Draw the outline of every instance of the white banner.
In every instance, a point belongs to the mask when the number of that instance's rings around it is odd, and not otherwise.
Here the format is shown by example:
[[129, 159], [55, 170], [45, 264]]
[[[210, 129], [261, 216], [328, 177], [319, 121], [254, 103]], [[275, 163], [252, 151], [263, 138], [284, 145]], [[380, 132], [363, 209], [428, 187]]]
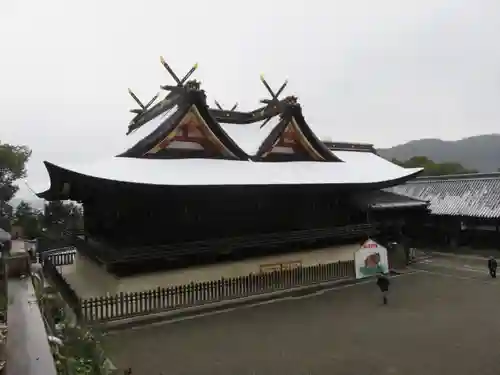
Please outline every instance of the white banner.
[[381, 272], [386, 273], [389, 269], [387, 249], [369, 238], [354, 254], [355, 270], [357, 279], [369, 277]]

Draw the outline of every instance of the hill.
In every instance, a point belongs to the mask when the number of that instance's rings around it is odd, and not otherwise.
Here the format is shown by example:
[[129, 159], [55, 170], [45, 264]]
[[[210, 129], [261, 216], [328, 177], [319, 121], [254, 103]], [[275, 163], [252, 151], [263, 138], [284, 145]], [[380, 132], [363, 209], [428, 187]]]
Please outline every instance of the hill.
[[468, 169], [474, 169], [483, 172], [494, 172], [499, 170], [500, 166], [500, 134], [491, 134], [471, 137], [455, 141], [445, 141], [438, 139], [424, 139], [412, 141], [404, 144], [385, 149], [378, 149], [379, 155], [389, 160], [394, 158], [401, 161], [405, 161], [415, 156], [425, 156], [437, 163], [456, 162]]

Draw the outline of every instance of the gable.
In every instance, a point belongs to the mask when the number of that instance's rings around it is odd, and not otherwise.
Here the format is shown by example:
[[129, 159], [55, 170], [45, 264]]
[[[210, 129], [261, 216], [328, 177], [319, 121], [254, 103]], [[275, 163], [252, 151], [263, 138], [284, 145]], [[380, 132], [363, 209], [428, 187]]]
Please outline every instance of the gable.
[[304, 135], [293, 118], [292, 118], [275, 141], [271, 148], [262, 155], [262, 159], [273, 154], [290, 155], [307, 155], [307, 160], [324, 160], [324, 158], [317, 152]]
[[216, 153], [225, 156], [236, 157], [219, 139], [213, 132], [204, 120], [194, 104], [177, 125], [169, 132], [167, 136], [160, 141], [144, 155], [150, 155], [155, 154], [161, 151], [176, 150], [195, 151], [199, 152], [204, 150], [211, 154]]

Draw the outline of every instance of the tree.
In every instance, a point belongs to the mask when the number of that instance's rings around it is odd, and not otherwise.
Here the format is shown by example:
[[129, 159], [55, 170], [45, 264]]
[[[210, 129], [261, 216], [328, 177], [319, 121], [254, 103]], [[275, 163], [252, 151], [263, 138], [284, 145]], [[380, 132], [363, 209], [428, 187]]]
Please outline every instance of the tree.
[[31, 150], [26, 146], [19, 146], [7, 144], [2, 144], [0, 141], [0, 202], [6, 202], [11, 200], [19, 188], [15, 185], [15, 181], [25, 177], [27, 172], [26, 169], [26, 165], [31, 155]]
[[14, 215], [14, 220], [18, 222], [20, 222], [26, 218], [27, 217], [33, 216], [34, 212], [34, 210], [30, 203], [29, 203], [25, 201], [21, 201], [16, 208]]
[[35, 209], [27, 202], [21, 201], [18, 205], [15, 211], [14, 216], [14, 225], [20, 226], [23, 230], [24, 236], [27, 238], [31, 239], [35, 238], [39, 236], [41, 232], [41, 212]]
[[2, 229], [8, 232], [12, 231], [11, 230], [11, 220], [13, 216], [13, 210], [12, 206], [0, 200], [0, 229]]
[[408, 168], [425, 168], [421, 175], [432, 176], [459, 174], [477, 173], [477, 171], [465, 168], [461, 164], [453, 162], [436, 163], [424, 156], [415, 156], [408, 160], [403, 162], [393, 159], [392, 158], [392, 162], [403, 167]]
[[81, 207], [71, 202], [56, 201], [52, 201], [45, 204], [42, 222], [44, 228], [52, 234], [61, 235], [66, 230], [82, 228], [83, 214]]

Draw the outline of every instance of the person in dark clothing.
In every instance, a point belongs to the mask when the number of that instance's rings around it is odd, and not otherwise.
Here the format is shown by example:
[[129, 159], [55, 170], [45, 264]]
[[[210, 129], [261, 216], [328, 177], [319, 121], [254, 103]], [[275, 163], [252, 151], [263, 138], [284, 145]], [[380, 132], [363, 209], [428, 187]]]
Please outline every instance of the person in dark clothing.
[[496, 260], [494, 257], [490, 257], [488, 261], [488, 267], [490, 275], [492, 278], [496, 278], [496, 273], [498, 265]]
[[390, 282], [386, 274], [380, 273], [382, 274], [377, 275], [377, 285], [382, 293], [383, 299], [383, 304], [386, 305], [388, 304], [388, 298], [387, 296], [389, 288]]

